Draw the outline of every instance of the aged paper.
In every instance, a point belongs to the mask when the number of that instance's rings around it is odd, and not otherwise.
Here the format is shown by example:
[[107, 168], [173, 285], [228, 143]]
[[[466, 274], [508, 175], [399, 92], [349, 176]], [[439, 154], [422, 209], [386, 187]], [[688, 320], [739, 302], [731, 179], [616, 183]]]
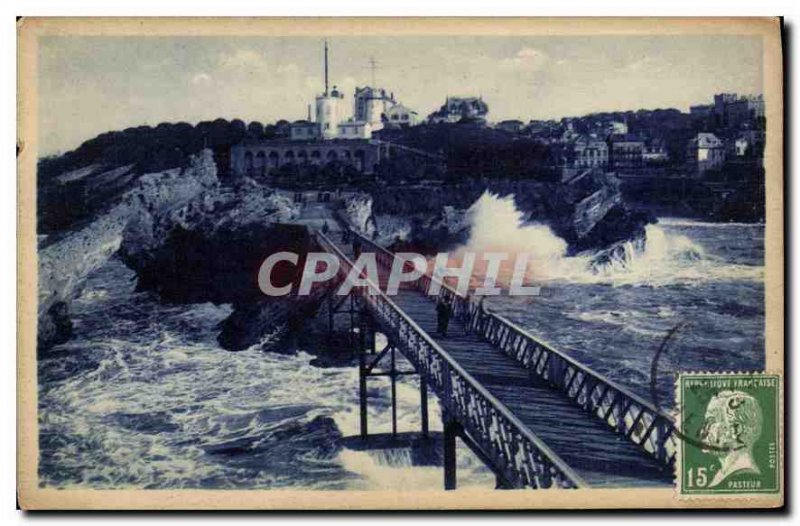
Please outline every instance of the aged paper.
[[23, 509], [484, 509], [780, 507], [783, 503], [783, 88], [781, 24], [779, 19], [199, 19], [20, 19], [18, 138], [18, 492]]

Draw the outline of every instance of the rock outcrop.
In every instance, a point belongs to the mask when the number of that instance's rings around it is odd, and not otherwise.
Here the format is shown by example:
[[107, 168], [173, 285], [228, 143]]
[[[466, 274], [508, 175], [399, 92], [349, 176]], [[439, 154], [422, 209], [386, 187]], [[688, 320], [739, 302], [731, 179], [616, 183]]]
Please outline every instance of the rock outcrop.
[[560, 182], [527, 180], [472, 179], [457, 183], [432, 182], [391, 188], [377, 188], [348, 199], [344, 206], [342, 216], [353, 227], [385, 246], [399, 246], [425, 253], [430, 253], [451, 249], [467, 241], [472, 223], [467, 210], [485, 191], [502, 196], [514, 195], [516, 206], [523, 214], [524, 220], [548, 225], [560, 237], [567, 241], [569, 255], [587, 251], [603, 251], [621, 242], [643, 240], [645, 235], [644, 226], [654, 220], [646, 215], [631, 211], [625, 204], [616, 177], [596, 170], [588, 170], [567, 181]]
[[205, 190], [217, 184], [216, 169], [210, 151], [205, 151], [192, 159], [189, 167], [142, 175], [133, 186], [115, 202], [107, 204], [104, 212], [75, 230], [52, 234], [40, 240], [38, 254], [39, 264], [38, 345], [41, 352], [53, 345], [65, 341], [71, 334], [71, 324], [69, 320], [70, 303], [80, 292], [86, 277], [101, 265], [120, 248], [123, 232], [130, 222], [162, 211], [180, 207]]
[[[199, 303], [232, 304], [235, 311], [221, 324], [219, 342], [225, 349], [238, 350], [250, 347], [283, 330], [300, 303], [290, 297], [268, 297], [259, 289], [258, 278], [259, 268], [266, 257], [277, 252], [286, 251], [303, 255], [309, 250], [310, 236], [305, 226], [288, 224], [298, 215], [297, 205], [274, 191], [245, 178], [236, 182], [234, 186], [213, 186], [179, 207], [140, 213], [125, 229], [119, 253], [123, 261], [138, 274], [138, 289], [155, 291], [163, 301], [179, 303]], [[277, 267], [272, 279], [275, 286], [298, 282], [302, 264]]]

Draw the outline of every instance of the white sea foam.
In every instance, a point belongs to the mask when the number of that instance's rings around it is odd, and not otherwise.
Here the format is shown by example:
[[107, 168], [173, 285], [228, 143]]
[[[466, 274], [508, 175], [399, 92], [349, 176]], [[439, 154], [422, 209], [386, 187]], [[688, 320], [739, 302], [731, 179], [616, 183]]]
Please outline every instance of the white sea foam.
[[[358, 373], [355, 366], [320, 368], [311, 364], [315, 356], [305, 352], [287, 355], [261, 351], [260, 344], [233, 354], [216, 345], [217, 325], [232, 309], [213, 305], [161, 306], [144, 294], [133, 294], [130, 273], [117, 261], [111, 261], [109, 274], [90, 279], [86, 290], [107, 290], [107, 294], [88, 294], [76, 307], [75, 316], [85, 322], [73, 341], [59, 348], [88, 368], [71, 371], [62, 379], [50, 378], [40, 389], [40, 427], [44, 437], [54, 437], [45, 443], [42, 479], [48, 486], [111, 488], [180, 488], [184, 487], [235, 488], [294, 487], [320, 489], [374, 489], [386, 473], [395, 489], [442, 489], [441, 468], [412, 466], [409, 455], [400, 451], [335, 451], [337, 436], [359, 436]], [[398, 382], [398, 431], [419, 431], [421, 426], [418, 378], [402, 377]], [[388, 379], [375, 377], [369, 381], [369, 432], [386, 433], [392, 430]], [[469, 450], [459, 451], [460, 483], [492, 486], [493, 478]], [[440, 430], [440, 415], [435, 395], [430, 395], [430, 430]], [[66, 359], [60, 355], [45, 361], [46, 367], [57, 367]]]
[[668, 231], [665, 227], [658, 225], [646, 225], [646, 242], [644, 251], [637, 251], [631, 242], [626, 244], [624, 256], [599, 269], [596, 274], [588, 273], [572, 277], [578, 281], [608, 283], [615, 285], [637, 285], [660, 286], [678, 284], [688, 285], [711, 281], [730, 281], [734, 280], [759, 281], [764, 279], [764, 266], [743, 265], [726, 262], [720, 258], [706, 253], [704, 247], [687, 236]]
[[[663, 225], [647, 225], [645, 247], [642, 251], [631, 241], [624, 244], [600, 265], [595, 255], [566, 256], [566, 242], [557, 236], [546, 225], [524, 222], [522, 212], [516, 207], [513, 196], [502, 197], [486, 192], [471, 207], [472, 228], [470, 239], [464, 247], [456, 251], [456, 258], [465, 252], [508, 252], [513, 255], [527, 253], [530, 257], [527, 279], [536, 282], [563, 281], [614, 285], [659, 286], [678, 284], [690, 285], [715, 280], [726, 281], [731, 280], [762, 281], [764, 277], [764, 266], [733, 264], [707, 253], [703, 246], [684, 235], [673, 232]], [[681, 222], [686, 226], [705, 226], [709, 223]], [[507, 269], [498, 282], [508, 284], [502, 278], [510, 275]], [[481, 268], [476, 266], [476, 272], [480, 273]]]
[[523, 213], [516, 207], [513, 195], [502, 197], [486, 191], [470, 208], [467, 214], [471, 222], [470, 236], [468, 242], [453, 253], [449, 266], [457, 266], [466, 253], [476, 254], [476, 261], [473, 271], [473, 286], [479, 286], [486, 271], [486, 264], [482, 256], [489, 253], [504, 253], [508, 258], [501, 264], [496, 282], [507, 287], [511, 281], [515, 262], [522, 256], [526, 256], [528, 260], [526, 282], [539, 279], [547, 279], [550, 269], [555, 268], [564, 258], [567, 247], [566, 242], [554, 234], [548, 225], [525, 222]]
[[527, 253], [536, 261], [550, 260], [555, 261], [561, 259], [566, 254], [567, 245], [565, 241], [554, 234], [546, 224], [525, 223], [523, 213], [516, 207], [513, 195], [502, 197], [486, 192], [470, 207], [468, 213], [473, 223], [467, 248], [475, 252], [507, 252], [512, 254]]

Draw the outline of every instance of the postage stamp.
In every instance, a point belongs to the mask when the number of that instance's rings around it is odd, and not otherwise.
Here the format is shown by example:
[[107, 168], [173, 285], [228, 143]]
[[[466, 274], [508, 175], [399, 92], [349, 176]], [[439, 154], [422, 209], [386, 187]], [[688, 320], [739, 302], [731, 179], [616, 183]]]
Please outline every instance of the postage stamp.
[[781, 452], [780, 409], [781, 377], [776, 374], [757, 373], [737, 374], [707, 373], [680, 374], [678, 381], [678, 399], [679, 421], [683, 438], [679, 452], [677, 487], [681, 496], [714, 496], [778, 493], [780, 489]]

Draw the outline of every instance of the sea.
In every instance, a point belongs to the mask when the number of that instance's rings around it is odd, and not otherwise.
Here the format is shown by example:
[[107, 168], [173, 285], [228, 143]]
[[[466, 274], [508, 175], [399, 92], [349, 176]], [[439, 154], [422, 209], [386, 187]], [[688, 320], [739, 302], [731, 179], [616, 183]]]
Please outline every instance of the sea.
[[[318, 364], [319, 349], [299, 349], [294, 352], [265, 352], [260, 345], [244, 351], [230, 353], [216, 344], [217, 326], [232, 310], [226, 305], [164, 305], [153, 293], [136, 291], [135, 274], [115, 257], [91, 275], [73, 307], [74, 337], [39, 357], [40, 485], [53, 488], [228, 489], [288, 488], [295, 489], [442, 489], [442, 467], [417, 460], [412, 451], [402, 447], [368, 451], [349, 446], [348, 437], [359, 435], [358, 374], [355, 363], [332, 365]], [[504, 235], [480, 222], [483, 211], [495, 226], [507, 213], [517, 249], [541, 253], [536, 278], [541, 288], [538, 297], [493, 297], [487, 305], [568, 355], [669, 411], [673, 404], [673, 385], [678, 371], [756, 370], [764, 368], [764, 226], [760, 224], [723, 224], [665, 217], [647, 228], [647, 248], [599, 268], [591, 268], [589, 256], [565, 257], [562, 244], [544, 225], [525, 224], [510, 204], [496, 200], [475, 209], [478, 218], [471, 244], [484, 248]], [[398, 384], [398, 432], [413, 432], [421, 429], [417, 377], [405, 376]], [[389, 381], [377, 377], [369, 381], [369, 432], [386, 433], [391, 430]], [[494, 488], [495, 477], [464, 445], [458, 444], [458, 487]], [[432, 430], [441, 429], [438, 405], [434, 396], [430, 403]], [[653, 376], [653, 360], [660, 347], [662, 352]]]

